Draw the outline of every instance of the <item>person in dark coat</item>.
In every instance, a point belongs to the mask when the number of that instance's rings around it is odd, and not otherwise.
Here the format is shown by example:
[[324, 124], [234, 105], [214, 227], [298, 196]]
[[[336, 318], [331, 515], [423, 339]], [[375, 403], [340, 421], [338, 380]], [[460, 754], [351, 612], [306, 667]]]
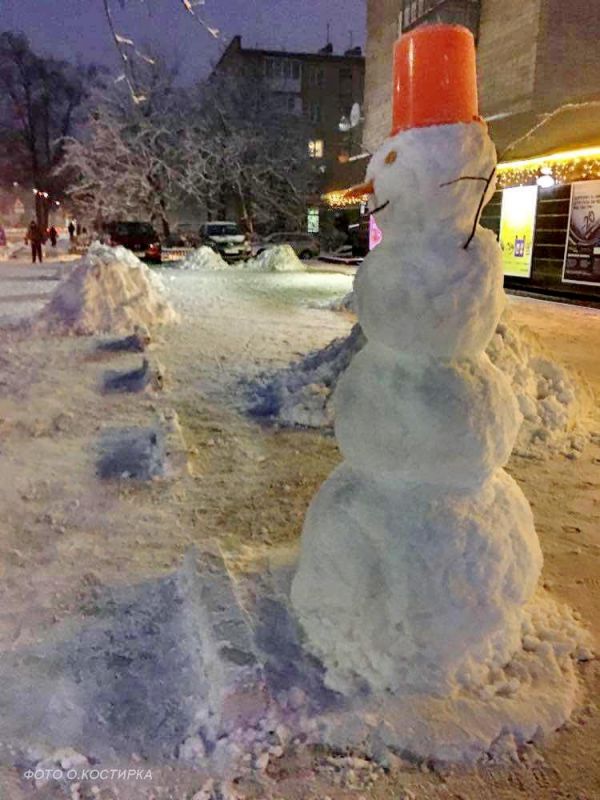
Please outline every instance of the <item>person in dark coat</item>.
[[36, 258], [41, 263], [43, 262], [42, 245], [45, 239], [43, 230], [42, 229], [35, 220], [32, 220], [27, 231], [26, 242], [30, 242], [32, 255], [32, 263], [36, 263]]
[[51, 242], [51, 246], [54, 248], [56, 247], [57, 241], [58, 236], [57, 231], [54, 225], [52, 225], [48, 233]]
[[73, 242], [75, 231], [75, 226], [73, 222], [71, 221], [68, 226], [68, 230], [70, 241]]

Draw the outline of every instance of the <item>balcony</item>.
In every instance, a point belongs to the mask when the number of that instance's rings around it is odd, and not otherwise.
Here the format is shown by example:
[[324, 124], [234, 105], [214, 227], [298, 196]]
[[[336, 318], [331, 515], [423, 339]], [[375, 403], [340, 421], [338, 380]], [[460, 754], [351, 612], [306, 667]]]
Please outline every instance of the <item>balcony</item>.
[[300, 62], [295, 59], [291, 59], [284, 56], [273, 56], [265, 59], [265, 76], [268, 88], [273, 92], [292, 93], [300, 93], [302, 86], [302, 70]]

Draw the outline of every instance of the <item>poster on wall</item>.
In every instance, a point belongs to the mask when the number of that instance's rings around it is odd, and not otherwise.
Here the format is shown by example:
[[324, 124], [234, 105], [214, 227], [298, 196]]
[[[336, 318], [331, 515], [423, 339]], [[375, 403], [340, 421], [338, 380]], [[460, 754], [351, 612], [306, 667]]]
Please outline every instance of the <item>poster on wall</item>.
[[563, 269], [563, 282], [593, 285], [600, 285], [600, 180], [575, 182], [572, 187], [566, 250]]
[[538, 191], [536, 186], [523, 186], [504, 189], [502, 195], [500, 234], [500, 244], [503, 251], [504, 275], [525, 278], [529, 278], [531, 274], [532, 259]]

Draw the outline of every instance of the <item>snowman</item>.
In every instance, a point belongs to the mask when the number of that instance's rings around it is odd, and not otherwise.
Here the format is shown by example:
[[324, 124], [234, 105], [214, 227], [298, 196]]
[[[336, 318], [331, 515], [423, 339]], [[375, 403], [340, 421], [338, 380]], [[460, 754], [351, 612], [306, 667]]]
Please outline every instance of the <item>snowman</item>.
[[336, 435], [344, 460], [314, 497], [305, 521], [299, 565], [292, 586], [292, 602], [310, 650], [323, 662], [328, 686], [347, 695], [364, 692], [400, 696], [420, 692], [445, 698], [482, 685], [521, 648], [522, 626], [541, 571], [542, 557], [529, 504], [515, 481], [504, 470], [523, 418], [507, 378], [493, 366], [485, 352], [505, 305], [501, 252], [494, 234], [478, 226], [480, 211], [494, 192], [495, 148], [477, 111], [474, 39], [468, 30], [457, 26], [435, 25], [417, 29], [399, 40], [396, 49], [393, 133], [373, 156], [359, 193], [367, 192], [384, 240], [364, 261], [354, 285], [358, 315], [368, 343], [352, 362], [336, 388]]

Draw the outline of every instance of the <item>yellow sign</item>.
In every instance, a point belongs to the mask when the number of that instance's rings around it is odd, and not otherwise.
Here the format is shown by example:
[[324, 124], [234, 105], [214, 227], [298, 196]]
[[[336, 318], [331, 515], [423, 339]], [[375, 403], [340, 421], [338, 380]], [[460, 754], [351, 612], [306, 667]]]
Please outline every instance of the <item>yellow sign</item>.
[[502, 249], [505, 275], [526, 278], [530, 278], [531, 270], [538, 191], [537, 186], [524, 186], [504, 189], [502, 196], [500, 235], [500, 244]]

